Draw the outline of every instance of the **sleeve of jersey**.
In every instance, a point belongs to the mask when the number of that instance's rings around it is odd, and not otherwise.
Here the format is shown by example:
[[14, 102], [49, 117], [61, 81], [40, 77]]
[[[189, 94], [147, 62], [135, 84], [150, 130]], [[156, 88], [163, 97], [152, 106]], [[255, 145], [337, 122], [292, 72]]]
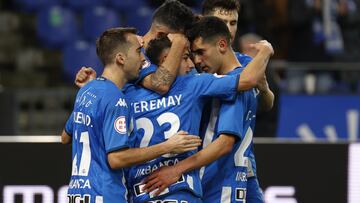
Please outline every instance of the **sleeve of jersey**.
[[152, 73], [156, 72], [157, 68], [158, 67], [154, 64], [151, 64], [148, 60], [143, 66], [141, 70], [140, 71], [139, 76], [135, 83], [137, 84], [137, 83], [141, 82], [144, 78]]
[[216, 97], [224, 101], [232, 101], [236, 98], [238, 82], [239, 82], [239, 75], [221, 75], [221, 76], [210, 74], [200, 74], [195, 76], [194, 75], [193, 83], [195, 83], [190, 86], [191, 87], [195, 88], [193, 89], [194, 93], [200, 94], [202, 96], [207, 96]]
[[129, 147], [128, 124], [128, 111], [127, 107], [124, 102], [123, 105], [118, 105], [119, 98], [115, 99], [110, 99], [106, 104], [105, 110], [104, 117], [103, 129], [102, 129], [105, 146], [106, 154], [120, 149]]
[[74, 113], [72, 112], [67, 121], [65, 125], [65, 128], [64, 129], [66, 133], [70, 136], [72, 136], [73, 131], [74, 121], [73, 117]]
[[244, 128], [243, 130], [244, 122], [244, 108], [245, 110], [244, 96], [241, 94], [239, 94], [236, 99], [235, 101], [227, 102], [229, 101], [222, 102], [219, 114], [217, 130], [218, 131], [217, 135], [224, 134], [230, 134], [235, 136], [241, 139], [242, 140], [244, 136]]

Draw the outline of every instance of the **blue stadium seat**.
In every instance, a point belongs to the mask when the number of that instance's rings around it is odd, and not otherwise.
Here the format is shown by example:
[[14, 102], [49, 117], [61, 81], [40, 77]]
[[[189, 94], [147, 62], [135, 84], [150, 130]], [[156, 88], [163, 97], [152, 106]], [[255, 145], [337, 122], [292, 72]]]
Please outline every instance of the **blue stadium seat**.
[[74, 13], [70, 10], [59, 6], [54, 6], [49, 8], [43, 9], [38, 13], [37, 20], [37, 34], [40, 40], [46, 47], [51, 48], [61, 48], [65, 44], [74, 41], [78, 36], [78, 30], [76, 17]]
[[106, 0], [65, 0], [66, 5], [72, 9], [83, 9], [94, 6], [99, 6], [104, 5]]
[[32, 12], [37, 11], [44, 8], [52, 6], [57, 5], [59, 4], [61, 0], [16, 0], [16, 5], [18, 5], [18, 8], [23, 11]]
[[97, 73], [97, 75], [101, 75], [103, 67], [100, 61], [97, 56], [95, 43], [91, 43], [81, 40], [75, 42], [64, 47], [63, 52], [63, 73], [66, 81], [73, 83], [77, 72], [83, 66], [89, 66], [93, 68]]
[[152, 17], [154, 10], [149, 7], [145, 6], [143, 6], [135, 9], [126, 13], [126, 21], [125, 26], [130, 27], [134, 27], [138, 29], [138, 33], [141, 35], [144, 35], [149, 29], [151, 25]]
[[349, 85], [350, 84], [348, 84], [344, 82], [336, 82], [338, 83], [334, 84], [333, 88], [331, 89], [331, 93], [340, 94], [351, 94], [351, 89]]
[[107, 0], [109, 5], [110, 6], [117, 9], [121, 11], [130, 11], [137, 8], [138, 7], [143, 5], [147, 3], [145, 2], [148, 0]]
[[83, 33], [84, 37], [92, 42], [96, 42], [94, 41], [107, 29], [113, 27], [118, 27], [121, 25], [119, 16], [117, 14], [114, 10], [107, 8], [99, 6], [98, 6], [85, 11], [83, 17]]

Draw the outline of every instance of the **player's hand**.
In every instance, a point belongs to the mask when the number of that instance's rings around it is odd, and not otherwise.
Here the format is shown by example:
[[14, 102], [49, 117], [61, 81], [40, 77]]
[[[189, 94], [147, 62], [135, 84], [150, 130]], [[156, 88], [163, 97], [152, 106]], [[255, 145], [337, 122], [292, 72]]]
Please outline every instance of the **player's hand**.
[[96, 78], [96, 71], [90, 67], [83, 67], [77, 72], [75, 80], [75, 84], [80, 88], [82, 87], [92, 80]]
[[257, 89], [262, 92], [266, 91], [270, 88], [269, 87], [265, 73], [262, 79], [258, 81], [257, 85]]
[[166, 188], [172, 184], [173, 184], [179, 180], [182, 174], [177, 170], [175, 166], [163, 166], [148, 176], [144, 181], [145, 185], [142, 189], [148, 193], [155, 191], [155, 196], [157, 196], [163, 192]]
[[189, 133], [182, 131], [180, 131], [173, 136], [169, 138], [166, 142], [169, 148], [169, 153], [172, 153], [177, 154], [193, 150], [197, 149], [197, 147], [201, 145], [201, 140], [198, 136], [192, 135], [187, 134]]
[[249, 47], [258, 51], [258, 55], [259, 53], [263, 53], [270, 56], [271, 56], [275, 53], [274, 52], [272, 45], [269, 42], [265, 40], [263, 40], [259, 41], [260, 42], [254, 44], [250, 44]]
[[184, 46], [185, 47], [189, 47], [190, 44], [188, 40], [184, 34], [176, 33], [171, 33], [167, 35], [167, 36], [172, 43], [178, 43]]

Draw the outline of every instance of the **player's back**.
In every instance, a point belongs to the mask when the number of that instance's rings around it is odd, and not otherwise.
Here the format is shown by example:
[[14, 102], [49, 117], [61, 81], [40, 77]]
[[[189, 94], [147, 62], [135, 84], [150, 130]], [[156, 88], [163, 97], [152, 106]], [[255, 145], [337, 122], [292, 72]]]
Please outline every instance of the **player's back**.
[[[66, 126], [66, 131], [72, 135], [72, 171], [68, 194], [76, 202], [83, 199], [86, 202], [95, 202], [99, 201], [110, 202], [125, 202], [126, 192], [124, 174], [122, 170], [112, 170], [107, 161], [107, 153], [116, 149], [127, 146], [126, 142], [128, 135], [126, 130], [128, 125], [126, 118], [129, 114], [124, 96], [114, 83], [104, 78], [99, 78], [90, 82], [78, 91], [73, 112]], [[115, 118], [115, 122], [111, 120], [112, 116], [108, 114], [115, 114], [114, 108], [119, 109], [123, 112], [121, 117]], [[124, 136], [122, 144], [112, 143], [112, 140], [116, 141], [113, 136]], [[115, 129], [121, 135], [114, 135], [112, 131], [105, 129]]]
[[[131, 102], [131, 106], [136, 120], [136, 126], [139, 131], [136, 137], [132, 142], [135, 147], [144, 147], [162, 142], [180, 130], [183, 130], [196, 135], [198, 134], [201, 114], [204, 102], [211, 96], [219, 96], [225, 99], [233, 99], [235, 94], [237, 80], [229, 77], [222, 79], [216, 77], [210, 74], [200, 74], [202, 75], [178, 76], [168, 93], [163, 96], [151, 91], [135, 86], [131, 86], [127, 88], [126, 93]], [[147, 201], [153, 196], [143, 193], [140, 189], [142, 180], [153, 171], [164, 165], [172, 165], [192, 155], [196, 151], [192, 151], [183, 154], [175, 155], [165, 155], [156, 159], [140, 165], [131, 168], [129, 174], [129, 181], [135, 202]], [[185, 174], [178, 183], [171, 185], [164, 193], [170, 193], [181, 190], [188, 190], [197, 196], [201, 196], [200, 180], [197, 171], [192, 171]]]

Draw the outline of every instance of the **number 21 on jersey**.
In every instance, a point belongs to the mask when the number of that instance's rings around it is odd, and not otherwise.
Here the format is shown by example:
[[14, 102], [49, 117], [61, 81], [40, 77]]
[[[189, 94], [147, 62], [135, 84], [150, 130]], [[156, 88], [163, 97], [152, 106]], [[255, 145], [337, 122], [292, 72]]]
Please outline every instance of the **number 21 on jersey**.
[[[77, 162], [79, 161], [77, 161], [79, 154], [75, 154], [74, 158], [72, 162], [72, 175], [84, 176], [88, 176], [88, 174], [90, 166], [91, 158], [91, 154], [89, 138], [89, 134], [87, 131], [81, 133], [79, 142], [82, 143], [83, 147], [82, 146], [82, 151], [80, 159], [80, 163], [78, 167]], [[75, 135], [75, 139], [78, 139], [77, 132], [76, 130], [74, 137]]]

